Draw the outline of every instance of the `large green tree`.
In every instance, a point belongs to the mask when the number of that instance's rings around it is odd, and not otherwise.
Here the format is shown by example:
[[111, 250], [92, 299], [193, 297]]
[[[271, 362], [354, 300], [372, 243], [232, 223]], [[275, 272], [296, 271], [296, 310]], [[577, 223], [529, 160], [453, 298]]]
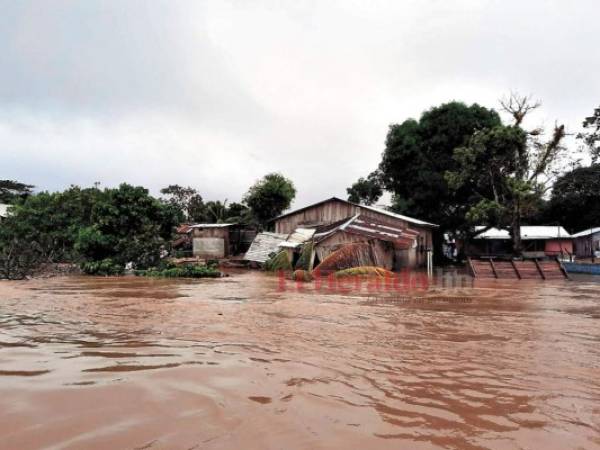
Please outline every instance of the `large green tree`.
[[445, 177], [445, 171], [459, 169], [459, 164], [453, 157], [454, 149], [465, 144], [476, 131], [496, 126], [501, 123], [499, 115], [495, 111], [476, 104], [469, 105], [459, 102], [450, 102], [431, 109], [423, 113], [419, 120], [409, 119], [401, 123], [390, 126], [382, 159], [379, 169], [383, 186], [393, 194], [395, 209], [399, 212], [423, 219], [440, 225], [441, 230], [456, 229], [462, 222], [466, 212], [463, 206], [468, 195], [466, 190], [459, 189], [451, 190]]
[[496, 226], [509, 229], [515, 254], [521, 254], [522, 250], [520, 228], [524, 218], [534, 214], [534, 210], [558, 173], [564, 148], [561, 143], [565, 135], [564, 125], [555, 125], [550, 137], [545, 140], [541, 128], [527, 131], [521, 127], [525, 116], [541, 104], [531, 102], [529, 97], [514, 95], [502, 103], [503, 109], [513, 117], [513, 125], [499, 125], [475, 132], [465, 145], [457, 148], [454, 152], [455, 169], [447, 171], [446, 178], [451, 188], [469, 194], [464, 204], [468, 207], [465, 224], [476, 225]]
[[244, 198], [244, 203], [248, 205], [257, 221], [262, 227], [266, 226], [267, 222], [279, 215], [290, 206], [296, 194], [296, 190], [292, 181], [278, 173], [269, 173], [250, 187]]
[[552, 193], [545, 216], [546, 221], [564, 225], [570, 233], [574, 233], [589, 228], [600, 226], [600, 164], [595, 164], [591, 166], [575, 168], [558, 178], [553, 187]]
[[185, 187], [175, 184], [159, 190], [166, 202], [178, 208], [183, 213], [185, 221], [198, 222], [202, 222], [206, 221], [207, 211], [201, 195], [192, 187]]

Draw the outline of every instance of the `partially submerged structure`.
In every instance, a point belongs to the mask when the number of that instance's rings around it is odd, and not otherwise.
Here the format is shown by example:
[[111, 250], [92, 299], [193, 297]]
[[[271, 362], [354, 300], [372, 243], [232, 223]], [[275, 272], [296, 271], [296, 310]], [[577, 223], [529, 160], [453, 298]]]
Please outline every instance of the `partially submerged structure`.
[[244, 259], [248, 261], [260, 264], [264, 264], [269, 259], [270, 255], [278, 251], [281, 243], [285, 242], [288, 236], [281, 234], [267, 232], [263, 232], [256, 235], [256, 236], [245, 255]]
[[581, 231], [572, 235], [575, 255], [579, 258], [583, 258], [600, 257], [600, 227], [596, 227]]
[[180, 226], [177, 230], [178, 238], [171, 244], [175, 248], [185, 249], [193, 256], [204, 259], [218, 259], [227, 258], [245, 251], [256, 234], [254, 231], [244, 229], [237, 224], [233, 223], [214, 223], [210, 224], [185, 224]]
[[[573, 240], [570, 234], [561, 226], [521, 226], [521, 237], [523, 248], [523, 258], [568, 257], [573, 254]], [[482, 230], [464, 245], [465, 255], [473, 257], [509, 257], [512, 253], [512, 240], [508, 230], [495, 228], [476, 227], [476, 231]]]
[[312, 244], [310, 267], [316, 266], [334, 252], [352, 244], [365, 244], [353, 247], [361, 250], [353, 258], [361, 260], [364, 264], [392, 269], [407, 267], [413, 268], [425, 265], [427, 261], [427, 253], [432, 251], [432, 231], [437, 225], [388, 211], [380, 208], [355, 204], [332, 196], [332, 198], [283, 214], [273, 220], [275, 233], [260, 233], [244, 258], [250, 261], [264, 263], [266, 256], [282, 249], [288, 252], [290, 261], [295, 262], [300, 256], [300, 250], [307, 241]]

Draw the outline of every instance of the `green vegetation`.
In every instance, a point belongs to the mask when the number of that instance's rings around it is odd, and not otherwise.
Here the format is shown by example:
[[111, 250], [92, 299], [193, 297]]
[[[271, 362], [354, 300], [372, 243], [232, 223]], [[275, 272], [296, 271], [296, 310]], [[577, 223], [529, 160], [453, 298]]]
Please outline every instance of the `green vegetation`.
[[378, 172], [373, 172], [366, 178], [360, 177], [349, 189], [347, 187], [348, 201], [359, 204], [370, 205], [374, 204], [383, 194], [383, 190], [381, 186], [381, 174]]
[[[541, 128], [525, 129], [522, 121], [541, 105], [527, 97], [513, 94], [501, 102], [501, 108], [511, 119], [511, 124], [503, 124], [497, 111], [474, 104], [469, 106], [459, 102], [450, 102], [424, 112], [418, 120], [410, 119], [390, 127], [380, 165], [367, 179], [362, 178], [347, 190], [351, 200], [368, 204], [378, 199], [377, 185], [391, 192], [394, 211], [439, 224], [440, 228], [434, 236], [435, 255], [440, 256], [441, 238], [444, 232], [459, 231], [469, 235], [475, 225], [507, 228], [511, 231], [514, 253], [521, 253], [520, 225], [525, 224], [550, 223], [566, 219], [557, 206], [546, 208], [547, 195], [555, 179], [565, 165], [564, 126], [556, 124], [547, 137]], [[600, 137], [600, 109], [596, 109], [593, 116], [586, 118], [584, 125], [586, 132], [578, 135], [589, 148], [592, 158], [598, 158]], [[558, 193], [564, 190], [561, 184], [557, 183]], [[552, 202], [556, 205], [560, 203], [557, 196]], [[590, 220], [597, 222], [597, 218], [590, 214]], [[593, 211], [593, 207], [586, 203], [588, 210]]]
[[[161, 190], [162, 199], [153, 198], [144, 187], [122, 184], [116, 188], [101, 189], [97, 186], [86, 188], [72, 186], [61, 192], [32, 192], [33, 186], [10, 180], [0, 180], [0, 203], [12, 204], [9, 216], [0, 222], [0, 278], [25, 278], [41, 263], [78, 263], [86, 274], [109, 275], [122, 273], [126, 264], [131, 263], [134, 268], [142, 270], [157, 266], [169, 250], [176, 226], [184, 222], [211, 223], [233, 222], [241, 224], [258, 226], [265, 224], [289, 206], [296, 192], [291, 181], [278, 174], [269, 174], [250, 188], [243, 203], [234, 202], [228, 205], [227, 200], [205, 202], [195, 189], [174, 184]], [[210, 276], [212, 272], [203, 269], [188, 273], [191, 277]]]
[[593, 163], [596, 163], [600, 158], [600, 107], [596, 108], [591, 116], [585, 118], [583, 125], [585, 131], [577, 135], [577, 137], [582, 140], [584, 144], [588, 149], [591, 155]]
[[14, 238], [2, 236], [2, 227], [0, 227], [0, 279], [22, 279], [32, 274], [42, 261], [42, 252], [37, 243], [28, 241], [15, 237]]
[[133, 272], [138, 276], [153, 277], [176, 278], [217, 278], [222, 276], [221, 272], [214, 266], [182, 266], [180, 267], [170, 267], [161, 269], [157, 268], [145, 270], [137, 270]]
[[520, 255], [522, 251], [520, 230], [523, 220], [538, 213], [538, 207], [553, 175], [559, 168], [564, 148], [561, 144], [565, 134], [564, 125], [555, 125], [550, 137], [544, 141], [542, 129], [526, 130], [522, 128], [523, 120], [529, 112], [539, 107], [541, 103], [532, 103], [529, 98], [513, 95], [502, 103], [504, 110], [512, 116], [514, 122], [510, 125], [499, 125], [474, 133], [465, 145], [454, 149], [454, 160], [457, 168], [446, 172], [447, 184], [455, 191], [465, 191], [470, 194], [464, 199], [465, 215], [465, 224], [473, 226], [482, 224], [510, 229], [514, 253]]
[[274, 254], [266, 261], [264, 266], [266, 271], [281, 271], [279, 270], [287, 271], [291, 271], [293, 268], [290, 260], [288, 256], [287, 251], [282, 250], [279, 252]]
[[[147, 189], [124, 184], [116, 188], [82, 188], [73, 186], [62, 192], [41, 192], [16, 201], [9, 216], [0, 224], [0, 265], [12, 267], [3, 272], [11, 274], [6, 278], [21, 278], [34, 267], [27, 268], [22, 260], [14, 257], [15, 253], [28, 255], [27, 264], [32, 265], [42, 262], [74, 262], [82, 264], [82, 268], [86, 273], [111, 274], [122, 272], [125, 264], [131, 262], [136, 268], [146, 268], [157, 264], [162, 249], [168, 246], [175, 226], [180, 223], [181, 215], [179, 210], [150, 196]], [[32, 247], [26, 252], [22, 249], [27, 245]]]
[[303, 245], [302, 250], [298, 259], [295, 266], [295, 269], [300, 269], [308, 271], [312, 269], [310, 266], [312, 253], [314, 247], [313, 242], [308, 242]]
[[30, 195], [34, 186], [11, 180], [0, 180], [0, 203], [7, 204], [12, 204], [21, 199], [23, 199]]
[[164, 197], [164, 201], [179, 210], [182, 214], [185, 221], [196, 222], [205, 222], [206, 217], [205, 208], [202, 196], [194, 189], [190, 187], [184, 187], [174, 184], [160, 190], [160, 192]]
[[551, 198], [547, 207], [547, 211], [544, 218], [546, 223], [550, 224], [554, 223], [563, 225], [572, 233], [595, 227], [600, 226], [600, 164], [595, 164], [591, 166], [576, 168], [559, 177], [553, 187]]
[[124, 271], [124, 266], [115, 262], [112, 259], [108, 258], [103, 260], [97, 261], [90, 261], [81, 263], [80, 267], [82, 271], [86, 274], [90, 275], [109, 276], [121, 275]]
[[227, 205], [228, 201], [212, 201], [204, 202], [202, 196], [194, 189], [190, 187], [184, 187], [174, 184], [160, 190], [163, 197], [163, 201], [171, 205], [180, 210], [183, 216], [183, 220], [193, 223], [235, 223], [249, 225], [256, 223], [248, 206], [244, 204], [235, 202]]
[[391, 125], [386, 140], [386, 145], [379, 168], [383, 186], [393, 194], [393, 208], [396, 212], [403, 213], [438, 224], [442, 230], [455, 229], [462, 226], [466, 212], [465, 206], [471, 193], [468, 189], [451, 189], [445, 177], [447, 171], [460, 170], [460, 163], [454, 159], [454, 149], [463, 146], [476, 131], [501, 125], [500, 117], [496, 111], [474, 104], [469, 106], [459, 102], [450, 102], [430, 109], [422, 114], [419, 120], [409, 119], [400, 124]]
[[272, 173], [267, 175], [250, 187], [244, 198], [244, 202], [250, 209], [255, 219], [261, 226], [265, 227], [268, 221], [279, 215], [290, 206], [296, 194], [296, 190], [292, 181], [277, 173]]

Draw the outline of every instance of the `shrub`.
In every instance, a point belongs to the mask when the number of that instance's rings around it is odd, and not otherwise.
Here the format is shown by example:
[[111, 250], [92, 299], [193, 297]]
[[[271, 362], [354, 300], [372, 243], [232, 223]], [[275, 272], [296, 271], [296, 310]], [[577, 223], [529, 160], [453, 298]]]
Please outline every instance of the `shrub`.
[[81, 270], [86, 274], [91, 275], [110, 276], [123, 274], [124, 270], [124, 266], [115, 262], [111, 258], [107, 258], [99, 261], [93, 261], [85, 262], [80, 265]]
[[279, 270], [292, 271], [292, 266], [288, 256], [287, 251], [283, 250], [273, 255], [265, 262], [265, 269], [268, 271], [281, 271]]
[[139, 276], [173, 278], [217, 278], [222, 276], [221, 272], [214, 266], [182, 266], [180, 267], [174, 267], [159, 269], [161, 268], [156, 268], [145, 270], [138, 270], [134, 271], [135, 275]]
[[4, 242], [0, 239], [0, 278], [11, 279], [24, 279], [37, 269], [42, 261], [42, 251], [39, 245], [35, 242], [30, 242], [15, 238], [16, 239], [10, 239]]

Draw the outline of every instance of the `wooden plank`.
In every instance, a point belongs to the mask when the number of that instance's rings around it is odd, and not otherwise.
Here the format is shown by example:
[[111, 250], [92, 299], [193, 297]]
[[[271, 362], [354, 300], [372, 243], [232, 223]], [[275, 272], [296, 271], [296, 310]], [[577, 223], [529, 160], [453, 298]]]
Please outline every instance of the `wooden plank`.
[[472, 274], [475, 278], [477, 277], [477, 273], [475, 270], [471, 257], [467, 257], [468, 264]]
[[534, 262], [535, 264], [541, 277], [542, 277], [545, 281], [546, 277], [543, 270], [542, 269], [536, 257], [534, 260]]
[[498, 273], [497, 275], [496, 269], [493, 262], [492, 258], [490, 258], [489, 261], [491, 267], [494, 274], [495, 278], [498, 278]]
[[511, 259], [511, 263], [514, 270], [516, 274], [519, 279], [522, 279], [521, 275], [516, 265], [515, 264], [514, 260]]
[[557, 256], [556, 260], [559, 266], [561, 271], [566, 279], [570, 280], [568, 273], [562, 263]]

